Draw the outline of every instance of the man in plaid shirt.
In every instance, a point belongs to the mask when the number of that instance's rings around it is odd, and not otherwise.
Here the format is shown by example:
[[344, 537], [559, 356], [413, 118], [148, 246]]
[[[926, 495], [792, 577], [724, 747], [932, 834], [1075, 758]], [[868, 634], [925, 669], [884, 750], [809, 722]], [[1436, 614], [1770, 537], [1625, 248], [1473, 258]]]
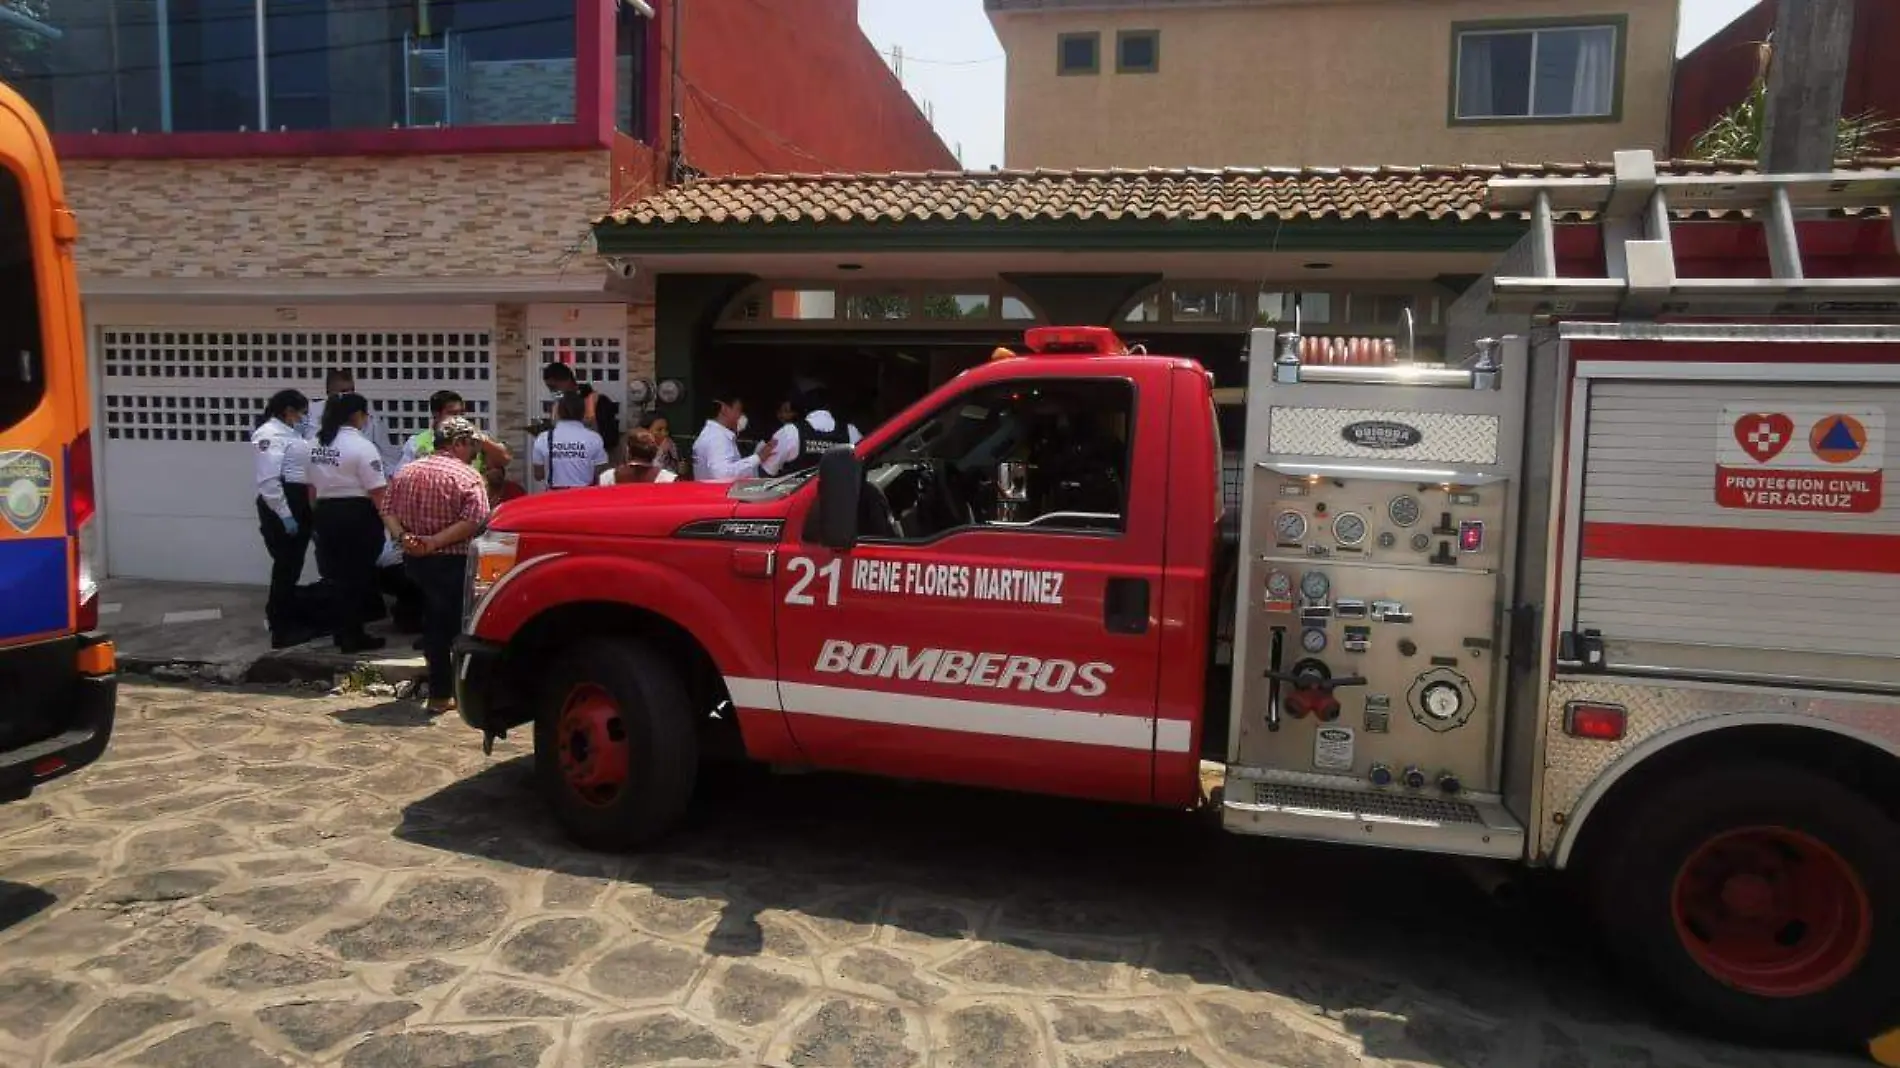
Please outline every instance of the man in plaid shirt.
[[454, 417], [443, 421], [436, 430], [432, 454], [402, 467], [389, 482], [380, 510], [387, 532], [404, 551], [407, 574], [422, 592], [425, 604], [422, 646], [428, 667], [431, 714], [439, 714], [454, 709], [450, 647], [461, 626], [467, 545], [491, 513], [484, 479], [470, 464], [482, 446], [476, 428], [466, 418]]

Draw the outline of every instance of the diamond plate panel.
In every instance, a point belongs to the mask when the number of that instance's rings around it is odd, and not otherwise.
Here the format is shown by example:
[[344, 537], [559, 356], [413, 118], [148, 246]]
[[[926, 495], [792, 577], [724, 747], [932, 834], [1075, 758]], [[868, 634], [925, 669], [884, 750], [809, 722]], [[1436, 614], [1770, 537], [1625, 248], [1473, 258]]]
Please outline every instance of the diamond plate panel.
[[[1495, 415], [1275, 406], [1271, 411], [1268, 451], [1274, 454], [1353, 459], [1453, 463], [1494, 464], [1499, 462], [1500, 421]], [[1343, 428], [1357, 422], [1397, 422], [1418, 429], [1422, 440], [1416, 445], [1395, 449], [1366, 448], [1346, 440]]]
[[[1556, 855], [1564, 827], [1557, 820], [1570, 814], [1591, 786], [1630, 753], [1664, 732], [1726, 717], [1767, 714], [1792, 720], [1809, 719], [1824, 721], [1900, 745], [1900, 701], [1815, 697], [1784, 691], [1665, 686], [1617, 680], [1568, 678], [1554, 680], [1548, 705], [1542, 815], [1534, 854], [1542, 858]], [[1622, 705], [1628, 712], [1626, 737], [1611, 743], [1573, 738], [1563, 732], [1564, 706], [1578, 700]]]

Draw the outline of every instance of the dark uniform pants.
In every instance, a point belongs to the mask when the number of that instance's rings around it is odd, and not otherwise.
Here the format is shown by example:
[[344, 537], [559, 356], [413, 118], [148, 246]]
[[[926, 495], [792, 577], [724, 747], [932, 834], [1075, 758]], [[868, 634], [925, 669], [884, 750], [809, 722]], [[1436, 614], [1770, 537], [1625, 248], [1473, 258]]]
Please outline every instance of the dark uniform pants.
[[462, 625], [466, 556], [457, 553], [407, 558], [406, 565], [409, 577], [421, 590], [424, 603], [424, 620], [422, 646], [428, 669], [430, 697], [435, 700], [453, 696], [453, 675], [450, 648]]
[[376, 563], [384, 548], [385, 532], [374, 503], [367, 498], [332, 498], [316, 502], [317, 560], [322, 577], [331, 585], [333, 632], [338, 646], [350, 646], [367, 637], [364, 627], [367, 617], [367, 605], [379, 597], [375, 584]]
[[272, 561], [269, 593], [266, 608], [267, 623], [273, 635], [292, 633], [307, 621], [298, 610], [297, 593], [313, 532], [314, 519], [305, 484], [287, 482], [283, 487], [293, 520], [299, 525], [296, 534], [289, 533], [281, 520], [260, 497], [256, 499], [261, 534]]

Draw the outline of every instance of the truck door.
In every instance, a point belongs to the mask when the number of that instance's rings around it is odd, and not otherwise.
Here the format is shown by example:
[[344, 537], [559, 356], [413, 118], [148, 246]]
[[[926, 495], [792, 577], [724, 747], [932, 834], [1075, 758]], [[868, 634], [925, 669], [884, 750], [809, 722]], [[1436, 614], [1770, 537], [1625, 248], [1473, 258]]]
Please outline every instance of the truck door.
[[[817, 493], [808, 486], [792, 517], [777, 574], [779, 693], [800, 748], [818, 765], [898, 776], [1115, 800], [1146, 801], [1152, 797], [1156, 720], [1168, 377], [1158, 372], [1137, 382], [1122, 376], [1021, 378], [973, 384], [866, 455], [864, 539], [845, 553], [802, 542], [802, 518]], [[1185, 750], [1189, 723], [1161, 723], [1161, 745]]]

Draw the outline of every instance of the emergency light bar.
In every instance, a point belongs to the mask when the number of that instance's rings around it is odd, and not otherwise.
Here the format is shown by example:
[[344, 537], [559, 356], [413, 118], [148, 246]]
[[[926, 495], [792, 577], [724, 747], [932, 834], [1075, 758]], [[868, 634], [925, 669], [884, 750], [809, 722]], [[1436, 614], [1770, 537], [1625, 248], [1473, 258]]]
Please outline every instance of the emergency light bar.
[[1113, 330], [1103, 327], [1035, 327], [1025, 333], [1025, 344], [1030, 351], [1039, 355], [1126, 355], [1129, 350]]

